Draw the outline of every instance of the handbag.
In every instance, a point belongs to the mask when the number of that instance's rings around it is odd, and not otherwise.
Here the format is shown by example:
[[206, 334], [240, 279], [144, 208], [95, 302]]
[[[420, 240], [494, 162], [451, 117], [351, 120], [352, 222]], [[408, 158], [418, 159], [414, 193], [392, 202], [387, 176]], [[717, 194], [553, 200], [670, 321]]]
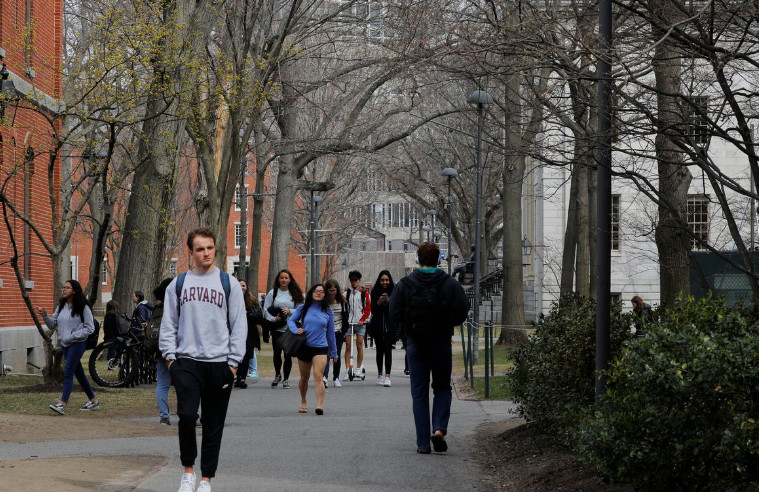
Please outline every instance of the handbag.
[[294, 334], [288, 327], [279, 338], [279, 343], [287, 357], [294, 357], [306, 341], [305, 333], [300, 334]]

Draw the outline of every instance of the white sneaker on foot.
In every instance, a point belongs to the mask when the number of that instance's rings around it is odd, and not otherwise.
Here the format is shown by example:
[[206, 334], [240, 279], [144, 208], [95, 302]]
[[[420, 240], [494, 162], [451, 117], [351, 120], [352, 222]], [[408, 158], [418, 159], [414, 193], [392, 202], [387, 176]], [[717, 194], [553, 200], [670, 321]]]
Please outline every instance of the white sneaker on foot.
[[211, 492], [211, 486], [210, 482], [201, 480], [197, 489], [197, 492]]
[[195, 492], [196, 478], [195, 473], [183, 473], [181, 480], [180, 487], [178, 492]]
[[376, 385], [381, 386], [385, 385], [384, 384], [384, 380], [385, 380], [384, 376], [380, 375], [377, 378], [377, 380]]
[[333, 380], [333, 387], [338, 388], [342, 387], [342, 385], [338, 377]]
[[349, 378], [347, 373], [347, 371], [345, 375], [344, 373], [343, 380], [343, 381], [347, 381]]
[[390, 377], [387, 377], [387, 375], [384, 379], [384, 387], [391, 387], [391, 381]]

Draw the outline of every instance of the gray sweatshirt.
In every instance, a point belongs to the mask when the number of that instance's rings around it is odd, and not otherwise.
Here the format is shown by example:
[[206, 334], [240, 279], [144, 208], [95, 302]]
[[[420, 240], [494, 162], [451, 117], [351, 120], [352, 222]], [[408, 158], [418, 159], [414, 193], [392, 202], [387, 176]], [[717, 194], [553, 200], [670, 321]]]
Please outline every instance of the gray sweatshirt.
[[[283, 291], [278, 289], [275, 298], [274, 291], [272, 288], [267, 294], [264, 301], [263, 314], [265, 319], [271, 322], [275, 322], [275, 317], [268, 312], [268, 308], [272, 306], [278, 308], [286, 307], [289, 308], [291, 313], [295, 310], [296, 305], [289, 290]], [[275, 330], [275, 331], [282, 332], [286, 329], [287, 325], [285, 325]], [[287, 316], [284, 317], [286, 320]]]
[[92, 312], [88, 306], [84, 306], [83, 319], [78, 316], [72, 317], [72, 307], [65, 303], [61, 311], [57, 308], [51, 317], [45, 315], [44, 320], [47, 326], [52, 329], [57, 329], [57, 336], [62, 346], [66, 347], [77, 342], [85, 341], [89, 335], [94, 332], [94, 320]]
[[[167, 361], [179, 358], [186, 358], [206, 362], [226, 362], [233, 367], [237, 367], [244, 355], [247, 335], [247, 325], [243, 295], [239, 282], [230, 276], [229, 310], [220, 277], [220, 270], [216, 268], [204, 274], [197, 274], [191, 270], [186, 273], [180, 300], [176, 296], [176, 277], [167, 288], [164, 300], [164, 309], [159, 338], [159, 349]], [[178, 315], [178, 301], [181, 301], [181, 311]]]

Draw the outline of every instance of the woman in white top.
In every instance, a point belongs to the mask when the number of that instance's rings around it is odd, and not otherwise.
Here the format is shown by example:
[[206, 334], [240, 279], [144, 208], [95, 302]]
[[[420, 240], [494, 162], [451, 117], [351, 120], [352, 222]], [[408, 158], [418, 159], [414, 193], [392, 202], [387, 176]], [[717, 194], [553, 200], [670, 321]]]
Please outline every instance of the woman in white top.
[[50, 409], [59, 414], [65, 415], [67, 403], [73, 388], [73, 381], [75, 376], [89, 400], [79, 409], [83, 411], [93, 411], [99, 409], [99, 403], [81, 364], [81, 359], [86, 349], [86, 342], [89, 335], [93, 333], [95, 329], [93, 315], [79, 282], [75, 280], [67, 280], [62, 287], [62, 296], [51, 318], [43, 307], [36, 308], [49, 328], [57, 330], [57, 336], [62, 348], [64, 360], [63, 379], [64, 383], [61, 399], [56, 403], [49, 405]]
[[[328, 304], [334, 315], [334, 319], [336, 346], [338, 357], [333, 360], [333, 387], [342, 387], [339, 377], [341, 366], [341, 352], [348, 326], [348, 321], [346, 301], [342, 294], [339, 284], [336, 280], [330, 279], [325, 283], [326, 295]], [[325, 387], [329, 379], [329, 362], [325, 369], [324, 375]]]
[[290, 271], [286, 269], [281, 269], [278, 274], [273, 287], [267, 294], [264, 304], [263, 314], [272, 337], [273, 359], [275, 374], [271, 387], [275, 388], [282, 381], [282, 387], [286, 389], [290, 387], [288, 379], [292, 368], [292, 360], [289, 356], [282, 359], [283, 351], [278, 339], [287, 327], [287, 319], [297, 305], [303, 304], [304, 300], [303, 292], [294, 279]]

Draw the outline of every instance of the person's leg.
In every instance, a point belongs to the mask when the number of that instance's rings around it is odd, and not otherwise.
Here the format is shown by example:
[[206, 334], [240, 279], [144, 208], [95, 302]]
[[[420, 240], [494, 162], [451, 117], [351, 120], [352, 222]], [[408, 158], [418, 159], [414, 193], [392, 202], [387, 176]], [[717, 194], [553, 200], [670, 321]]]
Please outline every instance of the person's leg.
[[348, 332], [345, 336], [344, 340], [345, 344], [345, 356], [344, 354], [346, 368], [350, 367], [350, 362], [352, 347], [353, 331], [354, 327], [352, 325]]
[[383, 365], [384, 351], [379, 349], [381, 348], [383, 339], [382, 335], [380, 335], [376, 338], [377, 348], [375, 358], [379, 377], [383, 375]]
[[71, 347], [62, 347], [62, 350], [64, 359], [63, 374], [63, 387], [62, 391], [61, 402], [64, 406], [67, 405], [73, 386], [75, 367], [75, 354], [71, 352]]
[[227, 410], [234, 378], [232, 371], [226, 362], [208, 362], [204, 363], [198, 363], [201, 367], [202, 376], [205, 382], [201, 395], [202, 413], [201, 419], [202, 429], [201, 456], [201, 472], [202, 480], [209, 480], [214, 477], [218, 464], [218, 460]]
[[327, 364], [327, 355], [315, 355], [312, 360], [313, 374], [315, 382], [317, 401], [317, 409], [323, 409], [323, 402], [325, 394], [325, 388], [323, 378], [324, 369]]
[[94, 402], [97, 401], [94, 391], [88, 379], [85, 374], [81, 361], [82, 356], [86, 350], [86, 341], [84, 341], [75, 343], [70, 346], [69, 355], [72, 359], [74, 363], [74, 375], [90, 401]]
[[359, 368], [363, 366], [364, 351], [364, 347], [363, 342], [365, 337], [362, 335], [357, 335], [356, 340], [357, 362], [356, 368]]
[[430, 446], [430, 419], [429, 396], [430, 369], [426, 359], [425, 350], [416, 344], [410, 343], [407, 346], [407, 351], [410, 373], [410, 383], [412, 399], [412, 407], [415, 424], [417, 443], [417, 448], [426, 448]]
[[336, 344], [337, 358], [333, 360], [333, 377], [335, 380], [339, 380], [341, 365], [342, 348], [345, 341], [345, 336], [340, 330], [335, 333]]
[[257, 355], [254, 349], [250, 364], [250, 372], [253, 373], [258, 373], [257, 368]]
[[166, 363], [162, 357], [156, 357], [156, 376], [157, 380], [156, 385], [156, 400], [159, 412], [159, 418], [164, 419], [168, 419], [170, 416], [168, 400], [168, 394], [171, 380]]
[[391, 373], [392, 363], [392, 348], [393, 342], [392, 338], [389, 334], [385, 334], [382, 340], [381, 345], [378, 340], [377, 350], [378, 352], [382, 351], [384, 355], [384, 359], [385, 373], [386, 377], [389, 377]]
[[451, 377], [452, 369], [452, 349], [450, 343], [444, 343], [433, 347], [431, 354], [431, 364], [433, 399], [432, 410], [432, 430], [441, 430], [444, 436], [446, 435], [450, 416], [450, 410], [452, 399]]
[[[298, 365], [300, 377], [298, 386], [302, 403], [298, 412], [305, 413], [307, 406], [307, 392], [312, 363], [298, 359]], [[318, 385], [320, 381], [316, 381]]]
[[194, 462], [197, 457], [196, 424], [201, 398], [201, 393], [206, 383], [204, 378], [199, 374], [198, 363], [190, 359], [181, 358], [174, 361], [169, 370], [171, 377], [171, 381], [175, 388], [177, 399], [178, 433], [180, 452], [180, 460], [185, 469], [185, 473], [193, 473]]
[[292, 357], [286, 356], [286, 354], [284, 358], [283, 369], [283, 380], [285, 381], [289, 380], [289, 376], [291, 372], [293, 363], [292, 361]]
[[238, 371], [236, 375], [236, 383], [241, 381], [244, 382], [247, 376], [248, 370], [252, 356], [253, 347], [252, 349], [252, 345], [249, 349], [246, 349], [246, 353], [238, 366]]
[[273, 361], [275, 373], [276, 376], [281, 376], [282, 360], [282, 349], [279, 343], [279, 337], [281, 336], [281, 332], [275, 331], [271, 333], [271, 338], [273, 353]]

